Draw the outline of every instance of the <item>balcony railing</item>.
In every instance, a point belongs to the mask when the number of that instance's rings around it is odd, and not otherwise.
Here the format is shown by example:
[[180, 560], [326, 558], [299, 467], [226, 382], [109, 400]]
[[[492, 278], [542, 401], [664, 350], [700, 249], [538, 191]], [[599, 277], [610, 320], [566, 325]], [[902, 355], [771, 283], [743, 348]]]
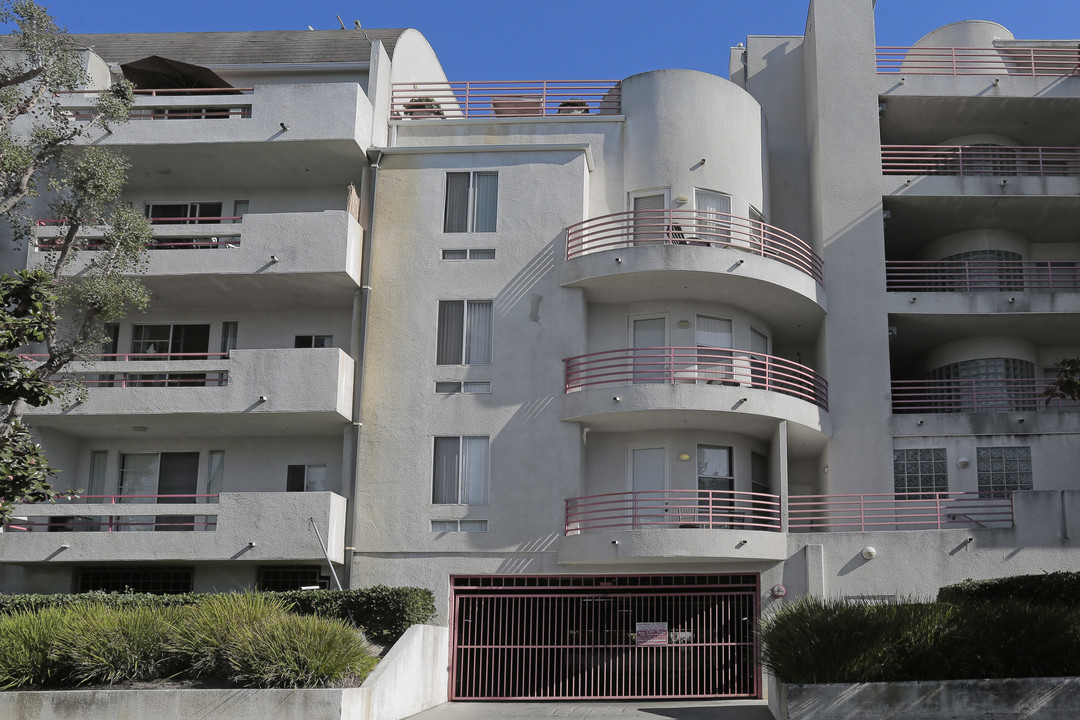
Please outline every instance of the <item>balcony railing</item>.
[[[86, 372], [77, 370], [56, 376], [58, 382], [69, 378], [89, 387], [223, 387], [228, 384], [228, 372], [224, 370], [204, 372], [185, 370], [176, 370], [169, 372], [167, 367], [154, 372], [153, 365], [143, 365], [144, 370], [140, 372]], [[89, 362], [117, 362], [122, 361], [143, 362], [223, 360], [229, 358], [229, 352], [211, 353], [121, 353], [101, 354], [85, 360]], [[43, 354], [24, 354], [19, 357], [28, 362], [43, 361], [49, 356]]]
[[621, 111], [619, 81], [607, 80], [581, 81], [493, 81], [471, 82], [423, 82], [395, 83], [392, 90], [391, 118], [428, 119], [558, 116], [566, 117], [593, 114], [617, 114]]
[[174, 512], [162, 513], [155, 510], [154, 515], [90, 515], [32, 516], [16, 518], [3, 527], [3, 532], [103, 532], [126, 531], [215, 531], [217, 524], [217, 517], [215, 508], [207, 508], [205, 504], [217, 504], [219, 496], [215, 494], [171, 494], [157, 495], [135, 494], [114, 495], [84, 495], [68, 498], [58, 498], [54, 504], [71, 505], [80, 503], [105, 504], [182, 504]]
[[958, 292], [1063, 291], [1072, 292], [1080, 290], [1080, 263], [1072, 261], [943, 261], [887, 261], [886, 266], [886, 287], [888, 291], [929, 292]]
[[792, 532], [827, 531], [864, 531], [878, 529], [916, 530], [931, 529], [990, 527], [1012, 527], [1014, 520], [1011, 492], [995, 492], [990, 493], [968, 492], [939, 492], [790, 496], [788, 502], [788, 529]]
[[931, 75], [1012, 75], [1035, 76], [1067, 76], [1080, 74], [1080, 51], [1075, 48], [1053, 47], [1026, 47], [1014, 46], [990, 48], [925, 47], [884, 47], [877, 47], [876, 60], [878, 74]]
[[780, 497], [770, 494], [733, 491], [685, 490], [660, 490], [602, 494], [577, 498], [570, 498], [565, 501], [565, 535], [591, 531], [679, 528], [737, 529], [779, 532], [781, 528]]
[[565, 391], [569, 392], [591, 387], [610, 385], [665, 384], [694, 384], [757, 388], [796, 397], [827, 410], [827, 384], [823, 377], [810, 368], [783, 358], [731, 348], [679, 347], [646, 347], [603, 351], [565, 359]]
[[[132, 108], [129, 116], [130, 120], [193, 119], [225, 119], [232, 118], [251, 119], [252, 105], [225, 104], [218, 101], [209, 106], [192, 107], [188, 106], [156, 107], [140, 104]], [[134, 91], [136, 96], [149, 97], [170, 97], [183, 96], [193, 98], [193, 102], [197, 103], [201, 95], [244, 95], [253, 93], [255, 88], [170, 88], [168, 89], [139, 89]], [[95, 116], [97, 110], [89, 108], [79, 107], [69, 110], [73, 119], [80, 121], [88, 120]], [[60, 91], [59, 96], [90, 96], [101, 94], [102, 90]]]
[[1023, 411], [1027, 412], [1069, 410], [1078, 408], [1075, 402], [1052, 399], [1048, 406], [1043, 392], [1050, 381], [1043, 378], [1003, 378], [997, 379], [907, 380], [892, 380], [892, 404], [894, 413], [973, 413]]
[[822, 283], [822, 261], [806, 242], [788, 232], [761, 222], [724, 213], [698, 210], [645, 210], [616, 213], [594, 218], [567, 227], [567, 260], [610, 249], [662, 244], [707, 247], [729, 247], [776, 260], [799, 270]]
[[882, 172], [886, 175], [950, 175], [973, 176], [1070, 176], [1080, 174], [1080, 147], [1041, 147], [986, 145], [956, 146], [882, 145]]
[[[153, 241], [147, 245], [147, 250], [172, 249], [234, 249], [239, 247], [241, 240], [240, 230], [229, 226], [242, 224], [243, 216], [200, 216], [180, 218], [150, 218], [154, 234]], [[37, 221], [37, 231], [36, 250], [41, 251], [55, 250], [63, 240], [63, 225], [68, 221], [61, 219], [43, 219]], [[103, 241], [105, 229], [102, 225], [84, 228], [75, 242], [81, 250], [104, 250], [106, 246]], [[190, 236], [174, 231], [164, 232], [158, 228], [197, 225], [201, 227]]]

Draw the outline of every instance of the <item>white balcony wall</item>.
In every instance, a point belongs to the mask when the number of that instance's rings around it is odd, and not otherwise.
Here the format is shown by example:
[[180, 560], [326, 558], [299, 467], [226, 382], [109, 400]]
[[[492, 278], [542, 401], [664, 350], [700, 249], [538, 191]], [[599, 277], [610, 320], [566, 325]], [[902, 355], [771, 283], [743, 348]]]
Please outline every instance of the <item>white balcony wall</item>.
[[130, 531], [45, 533], [8, 530], [0, 533], [0, 551], [7, 563], [136, 562], [157, 562], [242, 561], [247, 562], [324, 561], [322, 550], [308, 520], [313, 517], [334, 561], [340, 563], [344, 558], [345, 498], [330, 492], [300, 493], [265, 493], [221, 493], [217, 503], [165, 504], [91, 504], [73, 503], [21, 505], [15, 507], [15, 516], [38, 520], [49, 517], [90, 516], [138, 516], [188, 513], [195, 516], [217, 515], [216, 529], [181, 532]]

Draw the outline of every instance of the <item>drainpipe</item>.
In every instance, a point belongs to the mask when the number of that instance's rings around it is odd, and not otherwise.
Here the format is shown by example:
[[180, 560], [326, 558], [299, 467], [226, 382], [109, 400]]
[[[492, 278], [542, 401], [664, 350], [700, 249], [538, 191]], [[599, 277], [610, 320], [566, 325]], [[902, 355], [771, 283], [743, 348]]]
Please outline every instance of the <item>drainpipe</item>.
[[366, 216], [367, 224], [363, 247], [358, 308], [354, 302], [354, 315], [356, 331], [355, 351], [356, 367], [354, 381], [352, 430], [350, 434], [352, 469], [352, 479], [346, 521], [345, 573], [347, 586], [353, 587], [351, 575], [353, 566], [355, 521], [357, 509], [357, 490], [360, 472], [359, 442], [362, 429], [362, 414], [368, 321], [370, 303], [372, 250], [375, 233], [375, 210], [377, 194], [377, 177], [382, 154], [381, 150], [371, 149], [368, 153], [370, 168], [368, 187], [369, 191], [369, 201]]

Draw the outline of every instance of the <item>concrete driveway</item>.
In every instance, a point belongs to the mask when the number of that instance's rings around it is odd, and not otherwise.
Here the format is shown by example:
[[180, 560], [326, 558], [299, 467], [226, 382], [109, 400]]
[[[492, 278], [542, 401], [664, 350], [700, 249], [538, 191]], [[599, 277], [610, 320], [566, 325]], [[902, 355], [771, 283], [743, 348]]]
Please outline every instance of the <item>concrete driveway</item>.
[[774, 720], [766, 704], [760, 701], [695, 701], [673, 702], [646, 701], [632, 702], [585, 702], [573, 701], [551, 702], [451, 702], [413, 716], [408, 720], [495, 720], [525, 718], [588, 718], [594, 720], [601, 718], [638, 718], [652, 720], [672, 719], [681, 720]]

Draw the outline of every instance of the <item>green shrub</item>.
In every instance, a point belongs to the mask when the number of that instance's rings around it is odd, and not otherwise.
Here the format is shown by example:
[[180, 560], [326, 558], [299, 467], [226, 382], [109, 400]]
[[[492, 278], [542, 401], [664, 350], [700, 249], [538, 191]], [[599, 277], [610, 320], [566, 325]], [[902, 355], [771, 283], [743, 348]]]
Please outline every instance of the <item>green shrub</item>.
[[938, 600], [946, 602], [994, 602], [1007, 599], [1022, 600], [1037, 603], [1057, 605], [1063, 604], [1080, 607], [1080, 572], [1055, 572], [1043, 574], [1015, 576], [979, 581], [969, 579], [957, 584], [942, 587], [938, 593]]
[[182, 609], [182, 620], [176, 628], [170, 650], [184, 675], [192, 678], [223, 677], [229, 673], [227, 657], [228, 647], [236, 636], [287, 614], [288, 606], [284, 600], [264, 594], [248, 593], [226, 593], [206, 596], [197, 606]]
[[183, 613], [178, 608], [154, 608], [148, 607], [120, 608], [88, 605], [69, 609], [70, 619], [58, 633], [50, 654], [57, 676], [74, 684], [110, 684], [150, 680], [169, 676], [176, 667], [170, 648], [174, 646], [174, 627], [183, 620]]
[[[426, 623], [436, 614], [432, 591], [423, 588], [374, 586], [375, 587], [340, 591], [334, 590], [272, 592], [257, 594], [283, 600], [293, 613], [347, 619], [351, 613], [357, 624], [372, 640], [385, 644], [395, 642], [410, 625]], [[26, 595], [0, 595], [0, 615], [36, 610], [48, 607], [170, 608], [197, 605], [218, 594], [192, 594], [160, 595], [141, 593], [84, 593], [86, 594]]]
[[355, 678], [360, 681], [374, 668], [377, 658], [362, 634], [346, 622], [334, 619], [308, 616], [285, 615], [271, 618], [260, 624], [235, 628], [226, 648], [230, 680], [246, 686], [287, 688], [320, 686], [347, 678]]
[[57, 638], [69, 622], [70, 612], [61, 608], [48, 608], [40, 611], [21, 612], [0, 616], [0, 690], [18, 689], [23, 687], [47, 685], [53, 678], [55, 666], [49, 659], [49, 655]]
[[915, 680], [1068, 676], [1080, 673], [1080, 609], [1010, 600], [978, 606], [937, 602], [904, 602], [889, 605], [849, 604], [840, 599], [799, 598], [761, 620], [762, 664], [781, 681], [789, 683], [850, 683]]

